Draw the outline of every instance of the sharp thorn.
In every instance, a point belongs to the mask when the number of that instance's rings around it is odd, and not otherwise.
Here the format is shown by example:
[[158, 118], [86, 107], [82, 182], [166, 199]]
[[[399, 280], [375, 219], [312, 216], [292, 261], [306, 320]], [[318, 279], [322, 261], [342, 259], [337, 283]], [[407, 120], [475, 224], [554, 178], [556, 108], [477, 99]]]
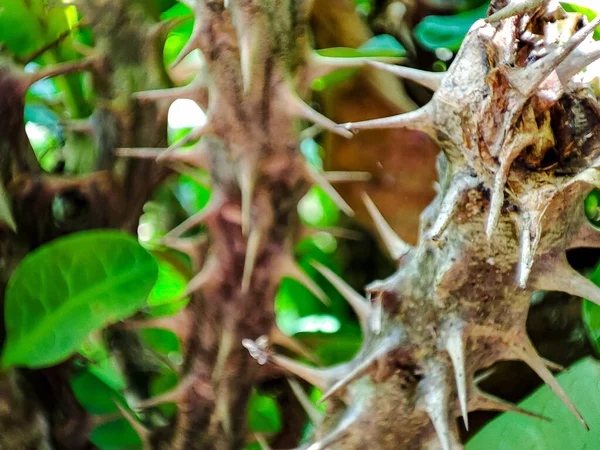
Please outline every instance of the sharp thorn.
[[196, 226], [202, 223], [217, 213], [223, 202], [222, 196], [217, 191], [213, 191], [212, 197], [207, 205], [201, 210], [187, 219], [164, 236], [163, 241], [168, 242], [179, 237], [187, 231]]
[[242, 221], [241, 223], [242, 233], [245, 237], [248, 233], [252, 220], [252, 208], [255, 183], [255, 174], [252, 168], [249, 164], [244, 164], [241, 169], [239, 176], [239, 183], [241, 194], [241, 204], [242, 216], [241, 214]]
[[314, 386], [321, 391], [325, 391], [332, 381], [326, 371], [308, 366], [281, 355], [272, 355], [270, 358], [272, 362], [293, 374], [303, 379]]
[[208, 258], [205, 262], [203, 267], [200, 272], [193, 277], [188, 283], [184, 292], [178, 299], [183, 299], [189, 296], [205, 287], [208, 282], [214, 280], [216, 274], [216, 270], [218, 266], [215, 258]]
[[416, 110], [395, 116], [358, 122], [349, 122], [339, 126], [353, 133], [361, 130], [398, 128], [412, 129], [423, 132], [436, 139], [435, 125], [433, 120], [431, 108], [428, 104]]
[[330, 302], [326, 295], [322, 290], [299, 266], [291, 257], [289, 258], [285, 258], [281, 264], [280, 269], [282, 276], [291, 278], [297, 281], [303, 285], [325, 305], [329, 306]]
[[536, 418], [550, 422], [550, 419], [542, 415], [540, 415], [522, 408], [518, 406], [478, 390], [477, 389], [477, 394], [471, 399], [472, 409], [487, 411], [495, 411], [512, 412], [535, 418]]
[[191, 53], [198, 48], [197, 37], [203, 32], [199, 25], [203, 22], [197, 19], [194, 23], [193, 30], [189, 39], [184, 46], [171, 65], [169, 69], [173, 69], [177, 66]]
[[306, 171], [308, 179], [318, 186], [329, 196], [339, 209], [349, 216], [354, 216], [354, 211], [335, 189], [317, 169], [308, 163], [306, 163]]
[[508, 169], [505, 169], [502, 164], [498, 169], [498, 171], [494, 178], [494, 183], [491, 196], [490, 205], [486, 227], [486, 235], [488, 239], [491, 239], [498, 223], [504, 201], [504, 191]]
[[301, 238], [306, 238], [313, 237], [317, 235], [325, 233], [337, 238], [344, 239], [353, 240], [357, 241], [363, 239], [363, 235], [359, 231], [347, 229], [339, 227], [303, 227], [301, 234]]
[[307, 78], [311, 81], [324, 76], [335, 71], [343, 69], [352, 69], [364, 67], [368, 64], [373, 62], [388, 63], [393, 64], [402, 62], [404, 58], [400, 57], [333, 57], [323, 56], [314, 50], [310, 55], [307, 66]]
[[468, 414], [468, 399], [467, 384], [465, 366], [465, 345], [463, 333], [463, 325], [457, 323], [451, 325], [446, 332], [444, 338], [444, 346], [450, 357], [453, 367], [458, 396], [462, 415], [466, 430], [469, 431]]
[[445, 377], [440, 368], [434, 368], [419, 384], [422, 406], [430, 418], [443, 450], [453, 450], [456, 439], [450, 428], [448, 400], [448, 391], [445, 382]]
[[600, 58], [600, 43], [594, 41], [594, 44], [589, 46], [586, 49], [578, 48], [571, 53], [559, 66], [556, 70], [560, 80], [564, 87], [575, 75], [576, 75], [582, 70]]
[[503, 8], [497, 11], [485, 19], [489, 23], [494, 23], [517, 15], [521, 15], [526, 13], [530, 14], [540, 10], [550, 1], [548, 0], [511, 0], [509, 4]]
[[366, 332], [368, 328], [369, 317], [371, 317], [372, 309], [367, 299], [366, 299], [349, 286], [344, 280], [328, 268], [313, 260], [312, 264], [343, 296], [348, 302], [353, 309], [357, 316], [361, 325], [363, 332]]
[[379, 234], [389, 253], [392, 257], [396, 261], [409, 252], [411, 247], [398, 236], [384, 218], [373, 202], [367, 194], [363, 191], [362, 195], [363, 201], [376, 227]]
[[163, 152], [157, 157], [157, 161], [169, 159], [175, 151], [184, 147], [193, 142], [198, 140], [203, 137], [214, 132], [214, 129], [210, 121], [207, 121], [206, 123], [197, 127], [193, 129], [184, 137], [178, 141], [173, 144]]
[[385, 64], [381, 62], [369, 61], [368, 64], [373, 67], [379, 69], [384, 70], [402, 78], [413, 81], [435, 92], [440, 88], [445, 74], [444, 72], [433, 72], [425, 71], [408, 67], [389, 64]]
[[262, 450], [272, 450], [271, 448], [267, 442], [262, 435], [258, 434], [255, 433], [254, 435], [256, 440], [258, 443], [261, 449]]
[[290, 115], [298, 118], [307, 120], [316, 124], [329, 131], [346, 138], [350, 138], [354, 135], [349, 131], [343, 128], [328, 118], [319, 113], [302, 100], [299, 96], [288, 87], [282, 84], [279, 90], [279, 99]]
[[155, 160], [166, 149], [162, 148], [118, 148], [114, 150], [116, 156], [129, 158], [150, 159]]
[[318, 357], [311, 352], [309, 348], [304, 345], [303, 343], [296, 339], [283, 333], [277, 326], [273, 326], [269, 335], [269, 339], [272, 344], [280, 346], [298, 354], [310, 361], [316, 364], [320, 364], [321, 362]]
[[169, 403], [174, 403], [179, 406], [185, 399], [187, 394], [194, 384], [197, 378], [189, 376], [183, 380], [172, 390], [163, 393], [148, 399], [143, 400], [138, 402], [134, 405], [134, 409], [141, 410], [150, 408]]
[[529, 367], [535, 371], [538, 375], [567, 407], [581, 423], [585, 429], [589, 431], [589, 427], [566, 393], [546, 366], [544, 362], [539, 356], [527, 337], [525, 339], [514, 344], [511, 348], [515, 356], [525, 362]]
[[440, 239], [441, 236], [452, 219], [462, 197], [468, 190], [475, 188], [478, 184], [477, 178], [462, 174], [458, 176], [455, 176], [442, 200], [439, 212], [435, 222], [428, 232], [429, 238], [435, 241]]
[[294, 379], [288, 378], [287, 380], [295, 396], [307, 414], [309, 418], [313, 424], [317, 425], [321, 423], [323, 418], [323, 414], [317, 409], [299, 383]]

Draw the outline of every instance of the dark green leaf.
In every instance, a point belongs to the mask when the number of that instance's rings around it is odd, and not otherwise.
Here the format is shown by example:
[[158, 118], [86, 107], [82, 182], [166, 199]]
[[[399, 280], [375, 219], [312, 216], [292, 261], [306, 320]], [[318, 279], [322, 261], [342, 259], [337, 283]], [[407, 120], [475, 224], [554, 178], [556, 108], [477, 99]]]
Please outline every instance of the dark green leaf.
[[122, 399], [122, 395], [110, 387], [89, 371], [86, 370], [74, 376], [71, 380], [71, 387], [74, 394], [77, 399], [86, 410], [92, 414], [97, 415], [117, 413], [119, 410], [115, 403], [115, 399]]
[[142, 307], [156, 280], [158, 269], [155, 259], [131, 236], [115, 231], [89, 231], [71, 235], [54, 241], [27, 255], [15, 271], [8, 284], [6, 292], [5, 311], [7, 338], [2, 359], [2, 366], [21, 365], [31, 367], [40, 367], [54, 364], [66, 358], [80, 347], [87, 336], [93, 331], [130, 316]]
[[512, 413], [503, 414], [483, 428], [466, 446], [466, 450], [522, 450], [543, 449], [548, 450], [571, 449], [596, 449], [600, 440], [600, 363], [590, 358], [586, 358], [559, 375], [558, 380], [590, 426], [591, 431], [586, 431], [579, 422], [555, 394], [546, 385], [519, 404], [523, 408], [549, 417], [551, 422]]
[[101, 425], [94, 429], [90, 435], [90, 441], [103, 450], [134, 450], [142, 449], [141, 440], [137, 433], [125, 419], [119, 419], [114, 421], [108, 422]]

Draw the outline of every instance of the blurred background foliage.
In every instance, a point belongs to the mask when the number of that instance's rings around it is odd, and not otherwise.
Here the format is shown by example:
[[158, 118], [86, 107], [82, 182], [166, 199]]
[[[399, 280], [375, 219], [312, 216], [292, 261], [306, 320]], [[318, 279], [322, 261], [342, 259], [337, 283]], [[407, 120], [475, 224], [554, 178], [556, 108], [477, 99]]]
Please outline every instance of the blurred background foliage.
[[[314, 353], [320, 364], [329, 365], [350, 359], [360, 346], [361, 332], [353, 313], [341, 296], [310, 264], [317, 261], [333, 270], [358, 289], [371, 280], [356, 274], [361, 271], [383, 277], [391, 273], [393, 266], [380, 251], [368, 230], [348, 221], [323, 191], [316, 187], [311, 189], [299, 205], [299, 212], [305, 225], [324, 230], [302, 240], [296, 248], [296, 256], [303, 269], [315, 280], [332, 302], [327, 307], [301, 285], [292, 280], [284, 280], [276, 297], [277, 323], [283, 332], [300, 340]], [[43, 169], [53, 173], [77, 174], [87, 172], [96, 153], [87, 125], [95, 104], [89, 76], [84, 72], [42, 80], [32, 86], [26, 97], [25, 118], [27, 134]], [[156, 259], [159, 268], [156, 282], [139, 314], [142, 318], [173, 315], [187, 303], [181, 297], [192, 274], [191, 262], [185, 257], [160, 245], [161, 238], [173, 227], [206, 206], [211, 194], [209, 174], [194, 170], [173, 176], [157, 189], [152, 200], [146, 204], [138, 229], [139, 241]], [[94, 38], [75, 6], [56, 0], [0, 0], [0, 43], [2, 51], [30, 71], [48, 65], [84, 57], [94, 45]], [[409, 34], [379, 33], [357, 48], [332, 48], [319, 51], [325, 56], [390, 56], [409, 57], [420, 68], [442, 71], [447, 68], [471, 25], [485, 15], [489, 2], [478, 0], [422, 0], [417, 4], [427, 15], [419, 11], [414, 15]], [[101, 449], [141, 449], [141, 442], [135, 430], [122, 418], [118, 405], [134, 416], [138, 413], [127, 397], [126, 382], [100, 333], [96, 330], [80, 345], [71, 386], [82, 405], [99, 419], [91, 440]], [[596, 433], [583, 436], [566, 409], [550, 397], [545, 387], [524, 401], [523, 406], [551, 417], [562, 426], [558, 428], [506, 413], [482, 430], [469, 445], [469, 449], [568, 448], [594, 448], [600, 437]], [[141, 335], [149, 353], [159, 362], [161, 368], [151, 383], [154, 396], [167, 391], [178, 383], [177, 368], [183, 361], [181, 345], [175, 334], [164, 330], [144, 330]], [[589, 358], [577, 365], [560, 379], [587, 417], [600, 417], [600, 368]], [[143, 0], [149, 11], [162, 20], [181, 19], [181, 23], [170, 31], [164, 47], [164, 65], [170, 66], [191, 35], [193, 25], [192, 12], [185, 5], [169, 0]], [[282, 431], [282, 412], [274, 394], [256, 390], [250, 402], [248, 422], [251, 431], [269, 436]], [[183, 139], [193, 127], [203, 124], [204, 113], [192, 100], [176, 100], [169, 110], [169, 144]], [[595, 352], [600, 351], [600, 307], [585, 301], [583, 308], [583, 317]], [[392, 1], [354, 0], [356, 9], [365, 22], [377, 29], [376, 22]], [[325, 150], [318, 135], [306, 137], [301, 143], [301, 150], [312, 164], [322, 168]], [[312, 86], [317, 94], [356, 76], [356, 70], [345, 69], [316, 80]], [[201, 56], [194, 51], [171, 75], [180, 86], [191, 81]], [[594, 191], [585, 202], [586, 214], [595, 225], [600, 225], [600, 191]], [[563, 5], [569, 10], [595, 16], [595, 1], [579, 1]], [[340, 226], [352, 228], [351, 239], [342, 239], [325, 230]], [[600, 268], [588, 264], [587, 270], [593, 281], [600, 285]], [[159, 410], [166, 418], [175, 413], [175, 405], [162, 405]], [[313, 401], [318, 400], [320, 393], [315, 390], [308, 393]], [[350, 265], [352, 258], [362, 261], [363, 266]], [[200, 226], [192, 232], [199, 235], [206, 232]], [[254, 442], [248, 449], [261, 448]]]

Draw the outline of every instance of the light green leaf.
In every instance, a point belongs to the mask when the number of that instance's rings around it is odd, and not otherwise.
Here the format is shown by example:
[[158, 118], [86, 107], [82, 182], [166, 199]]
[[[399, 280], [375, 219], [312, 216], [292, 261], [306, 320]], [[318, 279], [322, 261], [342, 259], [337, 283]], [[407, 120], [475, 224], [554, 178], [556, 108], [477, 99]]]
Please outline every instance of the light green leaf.
[[467, 32], [476, 21], [486, 16], [489, 3], [488, 1], [481, 6], [470, 11], [450, 16], [436, 16], [434, 15], [426, 17], [415, 27], [414, 34], [417, 41], [425, 48], [432, 51], [438, 48], [446, 48], [452, 51], [458, 51]]
[[41, 367], [55, 364], [63, 360], [79, 348], [90, 333], [131, 315], [142, 307], [156, 280], [158, 271], [156, 261], [134, 238], [121, 232], [111, 231], [86, 231], [58, 239], [29, 254], [16, 269], [7, 286], [5, 304], [5, 314], [7, 337], [2, 359], [3, 367], [18, 365], [30, 367]]
[[90, 441], [102, 450], [142, 450], [142, 441], [137, 433], [125, 419], [119, 419], [117, 420], [105, 423], [95, 428], [90, 435]]
[[591, 431], [586, 431], [575, 417], [550, 389], [545, 386], [539, 389], [519, 405], [524, 408], [551, 418], [551, 422], [512, 413], [504, 413], [481, 430], [466, 446], [466, 450], [530, 450], [534, 449], [553, 450], [578, 449], [596, 449], [600, 440], [600, 363], [587, 357], [556, 377], [560, 383], [588, 423]]

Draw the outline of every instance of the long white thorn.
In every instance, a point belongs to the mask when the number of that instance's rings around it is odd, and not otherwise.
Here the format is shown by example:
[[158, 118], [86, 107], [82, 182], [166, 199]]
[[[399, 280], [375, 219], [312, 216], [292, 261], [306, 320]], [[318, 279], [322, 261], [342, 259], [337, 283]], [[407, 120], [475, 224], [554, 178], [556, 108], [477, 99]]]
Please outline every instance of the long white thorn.
[[155, 160], [161, 153], [166, 150], [163, 148], [118, 148], [113, 151], [117, 156], [122, 157], [130, 158], [149, 159]]
[[324, 450], [331, 449], [333, 445], [339, 442], [348, 435], [360, 416], [360, 408], [352, 408], [343, 417], [332, 432], [324, 437], [319, 441], [308, 446], [306, 450]]
[[463, 328], [462, 324], [452, 324], [446, 332], [444, 345], [446, 350], [449, 354], [453, 367], [458, 396], [462, 415], [466, 430], [469, 431], [468, 414], [468, 399], [467, 384], [465, 368], [465, 345], [463, 333]]
[[192, 32], [190, 37], [174, 61], [171, 65], [171, 69], [175, 68], [178, 65], [190, 54], [195, 50], [198, 49], [198, 39], [204, 31], [202, 28], [204, 21], [198, 19], [198, 13], [196, 13], [195, 19]]
[[254, 434], [255, 438], [259, 445], [261, 449], [262, 450], [272, 450], [268, 443], [267, 442], [262, 435], [258, 434]]
[[137, 402], [134, 406], [134, 409], [139, 410], [154, 407], [168, 403], [173, 403], [180, 405], [185, 399], [189, 391], [193, 388], [196, 378], [190, 375], [182, 380], [174, 389], [158, 395], [154, 397]]
[[313, 424], [317, 425], [321, 423], [323, 419], [323, 415], [315, 406], [299, 383], [294, 379], [288, 378], [287, 380], [289, 384], [292, 391], [303, 408], [307, 414], [309, 418]]
[[411, 129], [423, 132], [436, 139], [435, 124], [432, 115], [432, 108], [431, 103], [416, 110], [395, 116], [358, 122], [348, 122], [339, 126], [353, 133], [361, 130], [376, 129]]
[[242, 219], [241, 226], [243, 235], [247, 235], [251, 225], [252, 219], [252, 208], [255, 183], [255, 172], [250, 164], [243, 164], [240, 171], [239, 178], [239, 183], [241, 195], [241, 201]]
[[242, 293], [247, 293], [249, 289], [253, 273], [260, 248], [262, 237], [262, 230], [257, 226], [252, 229], [249, 235], [247, 242], [244, 266], [241, 288]]
[[450, 428], [448, 400], [448, 393], [445, 381], [445, 377], [442, 369], [433, 366], [433, 369], [419, 384], [421, 408], [426, 411], [433, 425], [443, 450], [451, 450], [455, 449], [456, 439]]
[[322, 391], [326, 390], [332, 381], [326, 371], [308, 366], [281, 355], [272, 355], [271, 359], [274, 363], [306, 381]]
[[369, 319], [372, 313], [372, 309], [367, 299], [362, 296], [358, 293], [340, 277], [328, 268], [313, 260], [312, 265], [339, 291], [352, 307], [358, 318], [363, 332], [367, 332], [368, 328]]
[[493, 23], [518, 15], [535, 12], [539, 10], [549, 2], [549, 0], [512, 0], [508, 5], [491, 15], [485, 19], [489, 23]]
[[286, 85], [282, 83], [277, 92], [281, 104], [291, 116], [307, 120], [316, 124], [331, 132], [346, 138], [350, 138], [354, 135], [349, 131], [341, 127], [330, 119], [321, 114], [315, 110], [306, 103], [290, 88]]
[[310, 164], [306, 162], [306, 173], [309, 180], [318, 186], [331, 198], [338, 208], [349, 216], [354, 216], [354, 211], [335, 189], [326, 179], [323, 174], [319, 173], [317, 169]]
[[214, 132], [214, 129], [211, 122], [207, 121], [206, 123], [197, 127], [193, 129], [184, 137], [178, 141], [173, 144], [157, 157], [157, 161], [169, 159], [175, 151], [180, 149], [197, 140], [205, 136]]
[[522, 226], [520, 244], [520, 258], [518, 266], [517, 282], [520, 287], [525, 289], [533, 266], [535, 257], [541, 236], [542, 232], [540, 223], [533, 223], [529, 214], [525, 212], [522, 218]]
[[444, 72], [433, 72], [425, 71], [408, 67], [389, 64], [385, 64], [381, 62], [369, 61], [368, 64], [375, 68], [387, 71], [399, 77], [413, 81], [433, 91], [437, 91], [440, 87], [445, 74]]
[[374, 223], [379, 234], [389, 253], [392, 257], [396, 261], [409, 252], [411, 247], [399, 237], [387, 222], [370, 197], [364, 192], [362, 194], [363, 201]]
[[291, 278], [302, 284], [325, 305], [329, 306], [329, 300], [326, 295], [322, 290], [299, 266], [292, 257], [285, 257], [281, 262], [279, 269], [282, 276]]
[[562, 84], [565, 85], [578, 73], [583, 69], [591, 64], [600, 58], [600, 43], [594, 41], [594, 45], [588, 45], [586, 49], [578, 48], [574, 51], [561, 63], [557, 69], [557, 73]]
[[198, 169], [207, 170], [210, 168], [210, 157], [206, 143], [202, 140], [194, 145], [191, 149], [174, 149], [170, 151], [164, 152], [160, 155], [160, 160], [179, 162]]
[[498, 223], [504, 201], [504, 192], [508, 171], [502, 164], [498, 169], [494, 179], [487, 222], [486, 225], [486, 235], [488, 239], [491, 239]]
[[524, 340], [514, 344], [511, 348], [515, 356], [523, 361], [533, 369], [538, 375], [567, 407], [588, 431], [589, 426], [563, 389], [546, 366], [544, 362], [539, 356], [529, 340], [526, 337]]

